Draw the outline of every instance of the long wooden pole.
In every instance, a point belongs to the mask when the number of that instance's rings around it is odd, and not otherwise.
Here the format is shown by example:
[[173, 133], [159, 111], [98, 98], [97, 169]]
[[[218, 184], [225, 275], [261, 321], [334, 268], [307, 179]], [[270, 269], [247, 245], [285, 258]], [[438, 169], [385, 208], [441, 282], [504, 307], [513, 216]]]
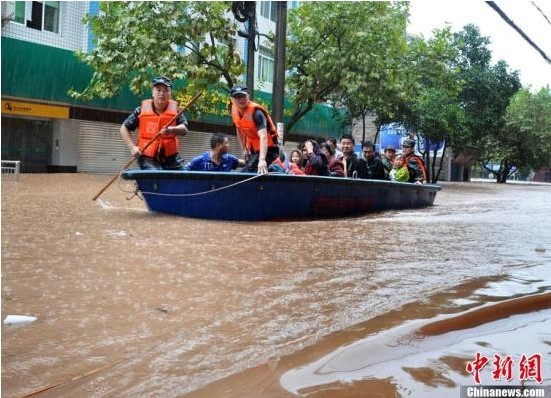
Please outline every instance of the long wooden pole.
[[[187, 105], [180, 110], [151, 140], [141, 149], [142, 152], [146, 149], [156, 140], [162, 135], [161, 130], [169, 126], [184, 112], [203, 94], [200, 92], [194, 96]], [[92, 200], [94, 201], [106, 191], [108, 187], [114, 183], [120, 175], [122, 171], [128, 168], [136, 159], [136, 157], [132, 157], [129, 161], [99, 192], [94, 196]]]

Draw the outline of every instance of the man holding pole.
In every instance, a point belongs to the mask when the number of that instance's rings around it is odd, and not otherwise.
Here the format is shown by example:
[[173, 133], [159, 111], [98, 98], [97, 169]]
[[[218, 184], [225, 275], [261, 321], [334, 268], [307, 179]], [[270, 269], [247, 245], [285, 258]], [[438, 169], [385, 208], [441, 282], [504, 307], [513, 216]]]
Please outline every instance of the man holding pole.
[[[136, 157], [141, 169], [166, 170], [184, 170], [184, 162], [179, 153], [179, 144], [177, 136], [185, 135], [188, 131], [187, 121], [182, 111], [179, 115], [179, 107], [177, 102], [171, 99], [172, 82], [168, 78], [160, 76], [152, 80], [152, 99], [144, 100], [125, 120], [120, 128], [121, 137], [130, 150], [133, 157]], [[138, 128], [138, 140], [136, 145], [130, 133]], [[158, 133], [162, 134], [150, 144], [150, 142]]]

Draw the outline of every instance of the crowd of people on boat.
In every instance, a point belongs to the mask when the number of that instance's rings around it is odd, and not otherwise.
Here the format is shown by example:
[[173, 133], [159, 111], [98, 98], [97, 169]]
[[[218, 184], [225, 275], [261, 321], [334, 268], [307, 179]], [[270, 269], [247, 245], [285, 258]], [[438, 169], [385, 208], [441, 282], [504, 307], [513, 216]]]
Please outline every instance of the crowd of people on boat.
[[[236, 135], [242, 150], [241, 158], [231, 154], [228, 138], [224, 133], [213, 133], [210, 142], [210, 150], [194, 158], [186, 164], [178, 153], [178, 137], [188, 132], [188, 124], [183, 112], [179, 112], [177, 103], [171, 99], [172, 82], [168, 78], [160, 76], [152, 80], [152, 99], [144, 100], [121, 125], [121, 136], [142, 169], [210, 171], [230, 171], [239, 168], [243, 171], [263, 174], [274, 172], [298, 175], [308, 175], [397, 181], [421, 184], [427, 182], [427, 172], [422, 158], [414, 152], [415, 141], [409, 137], [402, 142], [400, 154], [392, 145], [386, 146], [382, 155], [377, 154], [375, 144], [368, 141], [361, 143], [362, 151], [360, 157], [355, 151], [355, 138], [350, 134], [341, 135], [339, 143], [335, 137], [328, 137], [322, 141], [308, 139], [286, 156], [281, 147], [275, 126], [267, 110], [262, 106], [250, 100], [247, 87], [235, 85], [230, 91], [232, 106], [231, 113], [233, 122], [236, 127]], [[131, 136], [132, 130], [138, 130], [138, 142], [134, 143]]]

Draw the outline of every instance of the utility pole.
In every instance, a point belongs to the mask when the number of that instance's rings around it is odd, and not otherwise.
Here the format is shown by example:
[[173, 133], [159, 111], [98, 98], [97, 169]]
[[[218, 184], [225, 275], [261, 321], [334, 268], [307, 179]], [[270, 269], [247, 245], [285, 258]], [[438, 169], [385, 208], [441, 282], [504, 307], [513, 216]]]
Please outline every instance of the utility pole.
[[257, 35], [256, 28], [256, 1], [252, 3], [254, 3], [254, 10], [251, 14], [248, 21], [248, 34], [247, 67], [247, 73], [246, 75], [247, 87], [249, 91], [249, 95], [250, 99], [254, 99], [254, 80], [255, 58], [255, 43]]
[[286, 35], [287, 15], [287, 1], [276, 1], [276, 19], [275, 47], [274, 62], [275, 64], [273, 80], [272, 105], [272, 118], [275, 124], [279, 123], [283, 123], [284, 110], [285, 82]]

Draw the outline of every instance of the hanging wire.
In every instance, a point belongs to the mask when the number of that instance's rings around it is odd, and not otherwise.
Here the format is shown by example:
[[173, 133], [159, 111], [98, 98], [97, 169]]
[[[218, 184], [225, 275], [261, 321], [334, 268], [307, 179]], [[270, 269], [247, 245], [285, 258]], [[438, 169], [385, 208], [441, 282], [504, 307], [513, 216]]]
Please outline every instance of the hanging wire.
[[526, 41], [535, 49], [539, 52], [546, 61], [551, 64], [551, 60], [544, 51], [537, 46], [526, 33], [515, 24], [497, 5], [494, 1], [486, 1], [487, 4], [495, 11], [499, 14], [501, 18], [517, 31], [523, 38]]
[[544, 12], [541, 9], [534, 1], [531, 1], [532, 5], [538, 10], [550, 25], [551, 25], [551, 22]]

